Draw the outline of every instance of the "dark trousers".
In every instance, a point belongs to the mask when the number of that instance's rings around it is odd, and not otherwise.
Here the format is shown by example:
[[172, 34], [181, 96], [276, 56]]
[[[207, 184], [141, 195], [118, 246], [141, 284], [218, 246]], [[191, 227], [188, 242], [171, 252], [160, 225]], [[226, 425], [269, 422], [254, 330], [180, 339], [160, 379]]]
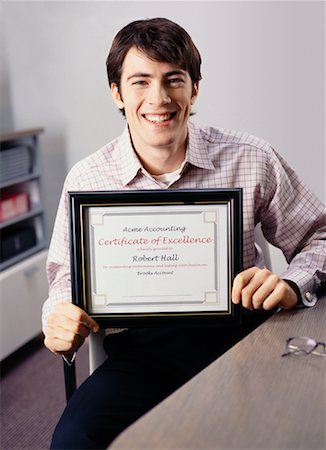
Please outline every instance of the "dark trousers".
[[241, 326], [229, 327], [205, 327], [133, 329], [114, 335], [107, 336], [103, 342], [108, 358], [78, 389], [71, 398], [54, 432], [51, 449], [102, 449], [107, 447], [118, 434], [222, 354], [254, 328], [262, 319]]

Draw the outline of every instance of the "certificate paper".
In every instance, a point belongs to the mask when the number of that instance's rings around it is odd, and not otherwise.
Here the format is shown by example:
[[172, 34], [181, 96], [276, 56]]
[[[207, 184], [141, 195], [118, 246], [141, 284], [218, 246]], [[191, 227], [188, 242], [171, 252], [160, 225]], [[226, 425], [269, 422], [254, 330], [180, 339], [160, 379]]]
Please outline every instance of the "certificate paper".
[[[117, 193], [71, 193], [73, 239], [72, 246], [72, 269], [74, 276], [73, 285], [78, 304], [103, 325], [120, 323], [127, 324], [132, 318], [134, 323], [157, 323], [157, 319], [182, 319], [234, 317], [235, 313], [230, 297], [235, 268], [235, 262], [239, 263], [241, 241], [239, 232], [236, 238], [235, 231], [242, 228], [231, 223], [235, 220], [235, 209], [239, 212], [239, 205], [235, 208], [233, 195], [229, 201], [224, 199], [227, 191], [223, 190], [224, 197], [220, 198], [221, 190], [181, 191], [133, 191]], [[190, 205], [189, 198], [198, 197], [197, 201]], [[144, 201], [146, 197], [151, 201]]]

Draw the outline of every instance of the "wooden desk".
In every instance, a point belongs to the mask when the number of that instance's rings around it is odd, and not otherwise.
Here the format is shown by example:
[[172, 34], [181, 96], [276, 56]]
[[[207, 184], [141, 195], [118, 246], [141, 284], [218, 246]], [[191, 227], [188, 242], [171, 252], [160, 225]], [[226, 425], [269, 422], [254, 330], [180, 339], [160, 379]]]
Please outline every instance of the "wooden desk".
[[326, 448], [325, 430], [326, 426], [325, 378], [326, 358], [311, 355], [303, 357], [281, 356], [285, 349], [286, 338], [292, 336], [307, 336], [326, 342], [326, 297], [322, 298], [314, 308], [280, 312], [272, 317], [212, 364], [123, 432], [111, 445], [109, 449], [188, 449], [300, 449], [309, 450]]

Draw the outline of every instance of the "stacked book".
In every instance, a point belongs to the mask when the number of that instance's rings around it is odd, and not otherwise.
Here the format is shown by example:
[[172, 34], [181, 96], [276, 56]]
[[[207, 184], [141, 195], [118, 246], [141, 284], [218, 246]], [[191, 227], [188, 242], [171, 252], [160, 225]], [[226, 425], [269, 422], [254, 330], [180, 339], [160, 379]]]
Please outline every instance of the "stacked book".
[[8, 149], [0, 151], [0, 182], [5, 182], [12, 179], [18, 178], [31, 173], [32, 169], [32, 153], [31, 149], [27, 146], [20, 146]]
[[21, 215], [27, 212], [29, 208], [29, 197], [27, 192], [18, 192], [14, 193], [6, 193], [2, 194], [0, 201], [0, 223], [4, 222], [11, 219]]

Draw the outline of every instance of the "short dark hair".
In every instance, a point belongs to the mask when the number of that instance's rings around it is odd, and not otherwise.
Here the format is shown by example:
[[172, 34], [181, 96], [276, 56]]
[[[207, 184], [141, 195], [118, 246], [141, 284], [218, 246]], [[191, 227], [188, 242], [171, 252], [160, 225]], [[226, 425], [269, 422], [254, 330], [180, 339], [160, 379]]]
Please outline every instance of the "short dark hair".
[[121, 78], [123, 62], [130, 48], [135, 47], [141, 51], [147, 56], [155, 61], [172, 63], [177, 65], [182, 69], [188, 72], [191, 78], [193, 85], [201, 79], [201, 74], [200, 70], [201, 62], [201, 57], [199, 52], [188, 33], [182, 27], [170, 20], [165, 18], [154, 18], [152, 19], [138, 20], [130, 23], [120, 30], [116, 35], [114, 39], [106, 62], [109, 84], [115, 83], [119, 90]]

